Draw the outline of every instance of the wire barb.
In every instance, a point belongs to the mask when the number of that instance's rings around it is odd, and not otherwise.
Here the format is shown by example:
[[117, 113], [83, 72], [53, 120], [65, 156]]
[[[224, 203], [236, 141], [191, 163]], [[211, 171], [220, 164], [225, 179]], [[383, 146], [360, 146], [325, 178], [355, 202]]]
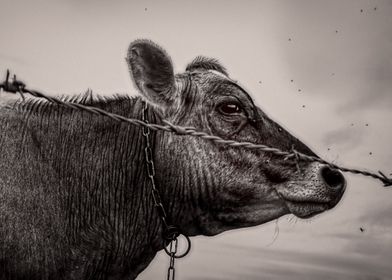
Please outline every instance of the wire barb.
[[383, 172], [379, 171], [377, 172], [382, 176], [378, 178], [384, 183], [384, 187], [392, 186], [392, 178], [388, 178]]
[[[17, 81], [16, 75], [14, 75], [12, 80], [11, 83], [9, 79], [10, 75], [10, 72], [8, 68], [7, 71], [6, 78], [4, 82], [0, 84], [0, 88], [7, 92], [12, 93], [20, 93], [20, 91], [23, 91], [26, 85], [22, 82], [18, 80]], [[22, 97], [24, 100], [24, 97], [22, 93]]]
[[295, 146], [293, 145], [292, 144], [291, 153], [294, 156], [292, 156], [295, 160], [296, 168], [298, 173], [300, 174], [301, 172], [300, 166], [299, 164], [300, 160], [300, 156], [298, 151], [295, 150]]
[[0, 89], [12, 93], [19, 93], [24, 100], [24, 94], [28, 93], [35, 97], [43, 98], [50, 102], [76, 110], [83, 110], [95, 114], [105, 116], [117, 121], [144, 127], [154, 130], [158, 130], [166, 132], [170, 132], [179, 135], [187, 135], [201, 138], [219, 144], [225, 145], [229, 147], [243, 147], [249, 149], [258, 150], [278, 156], [283, 156], [285, 161], [290, 160], [296, 160], [297, 169], [300, 170], [299, 161], [318, 162], [329, 166], [334, 169], [337, 169], [343, 172], [349, 172], [354, 174], [358, 174], [380, 180], [384, 185], [385, 187], [392, 186], [392, 178], [388, 178], [385, 174], [380, 171], [376, 173], [369, 172], [364, 170], [354, 169], [339, 166], [317, 157], [307, 155], [297, 151], [293, 148], [289, 151], [283, 151], [277, 148], [270, 147], [265, 145], [246, 142], [240, 142], [232, 140], [224, 139], [218, 136], [209, 134], [205, 132], [196, 130], [196, 128], [192, 127], [180, 126], [173, 124], [166, 120], [162, 120], [165, 125], [151, 124], [139, 119], [126, 118], [123, 116], [108, 112], [98, 108], [70, 102], [63, 101], [57, 98], [51, 97], [37, 91], [27, 89], [24, 83], [16, 79], [15, 74], [12, 82], [9, 82], [9, 70], [7, 70], [6, 81], [0, 84]]

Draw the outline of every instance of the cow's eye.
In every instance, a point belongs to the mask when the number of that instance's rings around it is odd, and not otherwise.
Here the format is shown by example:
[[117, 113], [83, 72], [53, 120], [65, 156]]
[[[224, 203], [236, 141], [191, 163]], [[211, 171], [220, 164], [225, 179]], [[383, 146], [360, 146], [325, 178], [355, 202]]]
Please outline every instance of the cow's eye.
[[222, 114], [229, 115], [238, 114], [242, 112], [243, 110], [239, 104], [237, 103], [233, 103], [229, 102], [231, 103], [224, 103], [219, 105], [218, 108], [219, 112], [224, 113]]

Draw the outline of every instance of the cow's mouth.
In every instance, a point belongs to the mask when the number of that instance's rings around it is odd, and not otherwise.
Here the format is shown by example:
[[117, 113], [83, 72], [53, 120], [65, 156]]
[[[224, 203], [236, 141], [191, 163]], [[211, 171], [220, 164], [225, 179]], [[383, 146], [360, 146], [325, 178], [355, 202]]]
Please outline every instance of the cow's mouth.
[[327, 199], [316, 198], [306, 197], [308, 198], [302, 197], [297, 197], [290, 195], [288, 195], [278, 191], [278, 194], [284, 202], [289, 212], [300, 218], [304, 219], [312, 217], [325, 211], [331, 208], [331, 203], [329, 203]]
[[329, 209], [330, 207], [328, 203], [317, 202], [311, 201], [294, 200], [288, 199], [284, 199], [286, 205], [290, 212], [296, 216], [304, 219], [312, 217]]

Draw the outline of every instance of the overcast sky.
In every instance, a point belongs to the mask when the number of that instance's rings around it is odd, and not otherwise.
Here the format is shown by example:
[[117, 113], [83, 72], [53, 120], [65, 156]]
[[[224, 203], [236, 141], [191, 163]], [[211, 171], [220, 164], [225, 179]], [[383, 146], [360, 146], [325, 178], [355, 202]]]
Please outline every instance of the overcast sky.
[[[31, 87], [52, 94], [77, 94], [89, 88], [100, 94], [124, 93], [137, 94], [132, 86], [124, 58], [129, 43], [136, 38], [149, 38], [164, 47], [171, 56], [177, 72], [181, 72], [196, 55], [204, 55], [219, 59], [227, 68], [231, 76], [247, 89], [264, 111], [311, 147], [321, 156], [336, 163], [352, 167], [360, 167], [392, 173], [391, 141], [392, 137], [392, 1], [349, 0], [307, 1], [292, 0], [280, 1], [145, 1], [141, 3], [134, 1], [74, 0], [9, 0], [0, 0], [0, 74], [9, 68]], [[335, 209], [306, 221], [287, 216], [271, 223], [254, 228], [227, 232], [218, 236], [193, 238], [194, 245], [191, 256], [178, 261], [178, 277], [184, 279], [392, 279], [392, 189], [383, 188], [379, 182], [358, 176], [347, 175], [348, 187], [344, 198]], [[168, 265], [168, 258], [160, 253], [139, 279], [163, 279]]]

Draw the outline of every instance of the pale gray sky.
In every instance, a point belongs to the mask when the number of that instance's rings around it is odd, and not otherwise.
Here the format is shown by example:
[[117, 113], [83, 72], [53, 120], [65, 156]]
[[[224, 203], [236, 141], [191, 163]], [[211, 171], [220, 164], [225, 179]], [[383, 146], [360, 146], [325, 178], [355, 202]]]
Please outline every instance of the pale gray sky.
[[[136, 93], [130, 81], [124, 57], [129, 43], [136, 38], [149, 38], [164, 47], [172, 57], [176, 71], [181, 72], [196, 55], [203, 55], [218, 58], [227, 68], [231, 76], [247, 89], [259, 104], [269, 115], [310, 146], [321, 156], [336, 163], [392, 173], [392, 154], [390, 145], [392, 137], [392, 1], [349, 0], [319, 1], [310, 0], [262, 1], [150, 1], [34, 0], [0, 0], [0, 43], [0, 74], [9, 68], [32, 88], [53, 94], [76, 94], [91, 88], [102, 95], [118, 92]], [[193, 238], [194, 247], [190, 256], [178, 262], [178, 277], [184, 279], [392, 279], [392, 189], [384, 189], [379, 182], [357, 176], [346, 175], [349, 185], [343, 200], [335, 209], [306, 221], [284, 217], [274, 222], [254, 228], [228, 232], [218, 236]], [[168, 263], [167, 257], [161, 253], [139, 279], [163, 279]], [[274, 242], [276, 223], [279, 233]]]

